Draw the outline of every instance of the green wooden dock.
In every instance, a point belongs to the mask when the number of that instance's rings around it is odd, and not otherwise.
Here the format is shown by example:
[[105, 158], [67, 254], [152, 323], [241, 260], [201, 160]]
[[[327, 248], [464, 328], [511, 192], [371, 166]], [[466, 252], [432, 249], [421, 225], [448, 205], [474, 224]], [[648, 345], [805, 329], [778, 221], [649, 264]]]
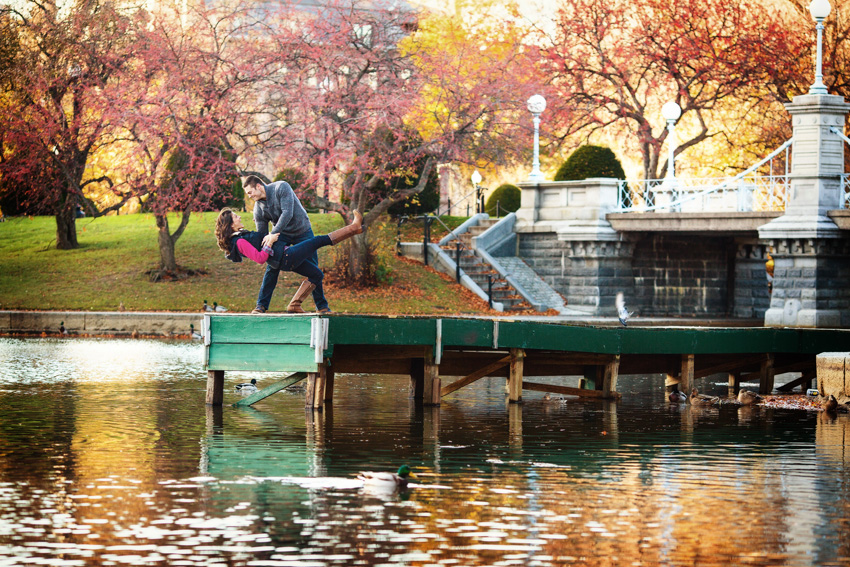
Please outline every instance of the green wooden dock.
[[[410, 376], [410, 397], [425, 405], [438, 405], [441, 399], [486, 376], [506, 377], [506, 394], [511, 402], [521, 402], [523, 389], [587, 397], [616, 398], [618, 375], [666, 373], [667, 385], [688, 392], [698, 378], [723, 373], [728, 376], [731, 391], [742, 381], [759, 381], [761, 393], [773, 392], [775, 375], [790, 372], [801, 373], [795, 384], [807, 388], [815, 377], [816, 354], [829, 351], [846, 351], [850, 346], [850, 330], [744, 327], [638, 327], [600, 326], [476, 317], [454, 318], [401, 316], [327, 315], [269, 315], [205, 314], [203, 327], [205, 368], [208, 372], [207, 404], [222, 405], [225, 371], [287, 372], [296, 374], [258, 393], [245, 403], [252, 403], [304, 377], [308, 382], [305, 406], [320, 409], [332, 400], [336, 373], [402, 374]], [[532, 382], [526, 378], [544, 376], [580, 376], [580, 387]]]

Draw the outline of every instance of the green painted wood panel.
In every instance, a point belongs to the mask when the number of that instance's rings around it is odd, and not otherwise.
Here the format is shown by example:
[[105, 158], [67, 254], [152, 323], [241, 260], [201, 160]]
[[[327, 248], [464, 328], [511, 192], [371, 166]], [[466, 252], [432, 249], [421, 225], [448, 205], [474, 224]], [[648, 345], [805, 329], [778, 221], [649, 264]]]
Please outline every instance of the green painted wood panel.
[[511, 322], [500, 322], [498, 339], [499, 347], [506, 348], [519, 348], [601, 353], [606, 354], [618, 354], [620, 346], [620, 339], [617, 329], [581, 326], [573, 326], [525, 321]]
[[470, 319], [442, 319], [442, 342], [443, 346], [456, 346], [492, 348], [493, 344], [493, 334], [494, 322], [490, 320]]
[[317, 365], [314, 361], [315, 350], [306, 345], [252, 344], [224, 344], [210, 344], [209, 349], [209, 360], [207, 366], [208, 370], [270, 371], [291, 372], [317, 372]]
[[329, 342], [336, 344], [409, 345], [434, 345], [436, 341], [436, 318], [387, 318], [355, 316], [331, 316], [329, 326]]
[[223, 315], [210, 317], [210, 337], [211, 343], [263, 344], [294, 344], [309, 345], [310, 337], [312, 316], [261, 316]]

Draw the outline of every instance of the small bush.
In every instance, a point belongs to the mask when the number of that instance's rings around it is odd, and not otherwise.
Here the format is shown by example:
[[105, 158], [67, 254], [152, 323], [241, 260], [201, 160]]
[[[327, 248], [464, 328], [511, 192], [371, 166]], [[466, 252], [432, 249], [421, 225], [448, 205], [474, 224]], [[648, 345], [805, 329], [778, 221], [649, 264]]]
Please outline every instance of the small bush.
[[606, 178], [625, 179], [625, 174], [621, 164], [611, 149], [603, 146], [585, 145], [576, 149], [558, 170], [554, 178], [555, 181], [562, 181], [581, 180], [591, 178]]
[[498, 204], [499, 214], [503, 214], [517, 211], [520, 207], [521, 197], [521, 191], [517, 186], [510, 184], [502, 184], [494, 190], [485, 203], [485, 212], [494, 216], [497, 212], [497, 202]]

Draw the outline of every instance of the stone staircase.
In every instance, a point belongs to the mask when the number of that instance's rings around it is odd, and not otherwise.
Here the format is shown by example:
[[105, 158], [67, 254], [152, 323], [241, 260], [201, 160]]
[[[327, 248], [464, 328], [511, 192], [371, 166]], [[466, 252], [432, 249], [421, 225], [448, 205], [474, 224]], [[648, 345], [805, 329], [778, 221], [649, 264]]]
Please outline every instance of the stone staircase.
[[[492, 301], [502, 303], [505, 311], [525, 311], [531, 308], [508, 282], [478, 256], [472, 252], [472, 239], [484, 232], [496, 223], [498, 219], [482, 220], [478, 225], [470, 227], [468, 231], [460, 235], [460, 239], [463, 245], [460, 257], [460, 266], [464, 273], [470, 277], [484, 292], [488, 293], [488, 276], [493, 276]], [[446, 254], [455, 260], [456, 252], [456, 245], [453, 241], [442, 247]]]

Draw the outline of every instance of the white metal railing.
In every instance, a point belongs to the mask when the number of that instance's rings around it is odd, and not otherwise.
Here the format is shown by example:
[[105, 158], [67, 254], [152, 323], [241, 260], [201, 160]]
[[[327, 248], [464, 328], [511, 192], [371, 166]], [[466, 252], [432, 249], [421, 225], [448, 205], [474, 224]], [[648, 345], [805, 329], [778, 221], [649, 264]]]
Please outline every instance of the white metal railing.
[[[734, 211], [771, 211], [784, 210], [790, 185], [790, 162], [793, 137], [769, 155], [743, 172], [731, 178], [684, 178], [630, 181], [624, 180], [619, 182], [618, 212], [711, 212]], [[775, 160], [779, 162], [782, 174], [774, 174]]]
[[850, 209], [850, 174], [844, 173], [841, 177], [841, 186], [843, 190], [843, 208]]

